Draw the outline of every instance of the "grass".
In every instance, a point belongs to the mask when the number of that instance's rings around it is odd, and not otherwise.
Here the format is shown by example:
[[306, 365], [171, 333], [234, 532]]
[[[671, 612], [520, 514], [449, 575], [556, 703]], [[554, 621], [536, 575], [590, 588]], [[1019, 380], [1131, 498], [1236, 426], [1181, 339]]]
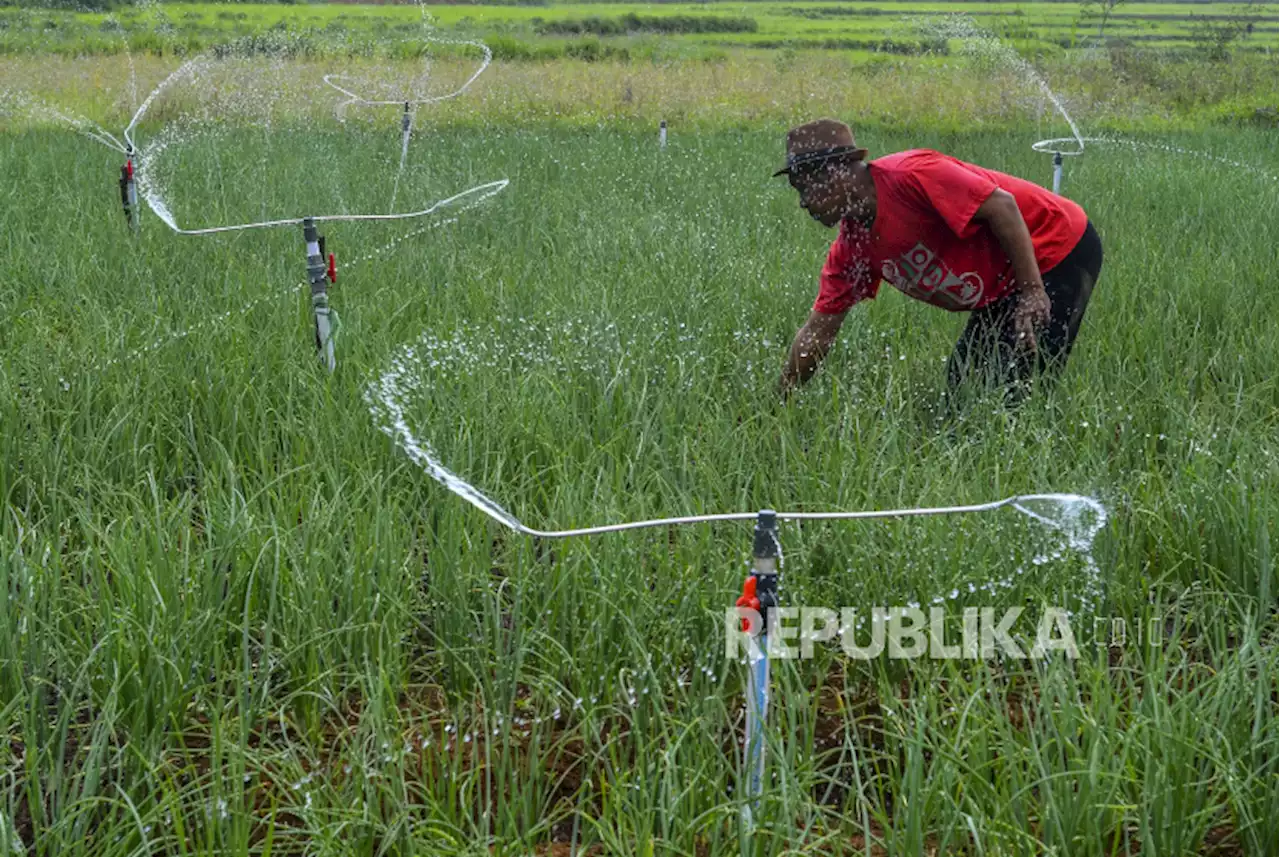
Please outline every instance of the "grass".
[[[1023, 128], [1041, 139], [1066, 133], [1052, 105], [1037, 88], [990, 56], [962, 54], [954, 59], [892, 56], [850, 61], [830, 53], [774, 51], [758, 55], [734, 54], [712, 64], [675, 56], [653, 63], [557, 61], [531, 66], [522, 62], [495, 62], [461, 98], [433, 106], [432, 117], [448, 124], [528, 124], [619, 125], [652, 131], [662, 119], [686, 129], [785, 127], [807, 119], [816, 108], [866, 124], [903, 130], [927, 127], [938, 132]], [[1098, 57], [1073, 57], [1040, 70], [1073, 114], [1084, 117], [1087, 131], [1198, 132], [1209, 126], [1275, 128], [1276, 61], [1239, 53], [1228, 62], [1206, 63], [1148, 53], [1120, 53]], [[106, 57], [0, 56], [0, 78], [12, 82], [0, 94], [12, 127], [27, 127], [29, 115], [14, 106], [30, 96], [117, 129], [124, 127], [141, 99], [180, 65], [177, 59], [119, 56]], [[333, 91], [319, 85], [323, 75], [339, 72], [365, 78], [380, 92], [388, 81], [409, 79], [408, 94], [446, 93], [463, 84], [477, 67], [478, 51], [469, 47], [470, 56], [439, 57], [426, 64], [363, 58], [290, 58], [289, 114], [327, 122], [334, 117]], [[211, 108], [181, 88], [149, 114], [161, 120]], [[242, 110], [234, 87], [216, 94], [218, 110]], [[276, 43], [276, 56], [289, 47]]]
[[[189, 54], [232, 39], [257, 37], [284, 29], [315, 43], [315, 51], [342, 52], [356, 43], [376, 42], [381, 50], [413, 53], [425, 13], [444, 31], [512, 41], [529, 50], [546, 46], [549, 35], [592, 31], [646, 55], [672, 40], [708, 56], [729, 48], [779, 48], [901, 53], [946, 52], [947, 42], [921, 36], [913, 18], [962, 12], [1029, 55], [1059, 55], [1064, 48], [1081, 47], [1098, 41], [1098, 21], [1074, 3], [910, 2], [855, 2], [851, 3], [752, 2], [745, 4], [664, 3], [656, 9], [646, 4], [604, 3], [559, 3], [539, 5], [386, 5], [314, 4], [300, 5], [181, 3], [129, 6], [107, 12], [73, 12], [23, 8], [0, 10], [0, 52], [117, 53], [127, 48], [135, 53]], [[1239, 25], [1235, 43], [1275, 54], [1276, 45], [1276, 4], [1184, 3], [1138, 3], [1121, 5], [1105, 26], [1105, 40], [1149, 48], [1213, 50], [1214, 30]]]
[[[1277, 210], [1274, 179], [1161, 150], [1098, 145], [1068, 164], [1064, 190], [1086, 207], [1105, 241], [1107, 262], [1068, 373], [1016, 415], [982, 401], [949, 426], [935, 416], [944, 360], [963, 321], [887, 293], [854, 314], [812, 388], [784, 407], [771, 394], [786, 343], [809, 308], [829, 234], [807, 220], [772, 171], [788, 116], [867, 103], [856, 86], [810, 101], [793, 95], [821, 59], [792, 66], [692, 64], [642, 77], [623, 66], [556, 63], [543, 78], [506, 64], [467, 101], [420, 113], [397, 197], [405, 207], [505, 176], [512, 185], [485, 206], [359, 262], [407, 228], [334, 223], [323, 230], [338, 258], [339, 371], [330, 377], [314, 361], [306, 300], [283, 291], [303, 278], [301, 238], [293, 229], [184, 239], [147, 214], [136, 237], [124, 229], [114, 185], [119, 156], [45, 122], [14, 121], [0, 137], [10, 177], [0, 215], [5, 331], [0, 350], [1, 581], [10, 605], [0, 616], [1, 834], [35, 854], [1094, 854], [1276, 854], [1278, 745], [1276, 707]], [[365, 392], [406, 345], [417, 345], [406, 417], [446, 463], [533, 525], [569, 526], [703, 511], [941, 505], [1051, 489], [1096, 495], [1112, 515], [1093, 552], [1107, 584], [1099, 615], [1122, 620], [1126, 639], [1079, 619], [1082, 658], [1038, 661], [850, 661], [836, 649], [777, 665], [768, 782], [754, 835], [742, 829], [738, 770], [744, 669], [723, 655], [723, 612], [741, 589], [749, 528], [730, 524], [547, 543], [515, 537], [432, 482], [378, 429]], [[313, 65], [258, 60], [220, 64], [201, 85], [160, 100], [139, 141], [176, 140], [146, 167], [184, 226], [387, 207], [401, 150], [396, 112], [351, 111], [341, 126]], [[784, 598], [793, 605], [943, 604], [952, 618], [965, 606], [1079, 605], [1085, 560], [1017, 514], [784, 528]], [[1029, 143], [1063, 132], [1006, 78], [953, 104], [927, 94], [970, 71], [888, 75], [857, 135], [875, 154], [924, 145], [1044, 183], [1051, 166]], [[1156, 123], [1154, 106], [1129, 136], [1273, 170], [1277, 138], [1270, 128]], [[114, 128], [131, 112], [122, 61], [8, 65], [51, 97], [99, 74], [116, 95], [92, 106]], [[661, 153], [650, 117], [682, 107]], [[162, 68], [140, 61], [141, 91]]]

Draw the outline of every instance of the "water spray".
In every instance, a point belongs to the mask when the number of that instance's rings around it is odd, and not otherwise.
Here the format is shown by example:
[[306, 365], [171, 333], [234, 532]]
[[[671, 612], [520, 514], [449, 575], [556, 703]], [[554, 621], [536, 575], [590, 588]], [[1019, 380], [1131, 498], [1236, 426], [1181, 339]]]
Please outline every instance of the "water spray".
[[[966, 13], [936, 18], [917, 19], [917, 26], [927, 32], [940, 37], [959, 39], [968, 54], [986, 56], [997, 60], [1033, 84], [1050, 103], [1072, 131], [1070, 137], [1038, 141], [1031, 146], [1034, 151], [1053, 154], [1053, 193], [1060, 193], [1063, 168], [1063, 157], [1084, 154], [1085, 139], [1060, 98], [1052, 91], [1047, 82], [1033, 66], [1013, 49], [991, 33], [979, 27]], [[1060, 146], [1064, 143], [1074, 144], [1074, 150], [1065, 150]]]
[[131, 228], [137, 229], [139, 213], [135, 159], [140, 174], [142, 164], [138, 148], [133, 138], [135, 128], [151, 105], [162, 92], [178, 80], [195, 74], [208, 61], [205, 57], [199, 56], [183, 64], [156, 87], [136, 110], [120, 138], [85, 117], [66, 113], [30, 96], [21, 96], [17, 99], [19, 104], [35, 114], [41, 114], [69, 125], [85, 136], [123, 155], [126, 159], [120, 170], [118, 184], [122, 208]]
[[[992, 512], [1009, 506], [1029, 518], [1065, 534], [1070, 547], [1088, 554], [1093, 540], [1107, 520], [1105, 508], [1094, 498], [1069, 494], [1040, 494], [1016, 495], [992, 502], [964, 505], [883, 510], [807, 512], [762, 510], [661, 518], [547, 531], [526, 525], [496, 501], [443, 465], [434, 451], [415, 436], [408, 422], [402, 397], [416, 389], [418, 382], [406, 375], [418, 360], [415, 346], [407, 346], [393, 358], [388, 369], [365, 389], [365, 399], [378, 426], [427, 474], [465, 502], [516, 533], [540, 539], [565, 539], [650, 528], [695, 525], [718, 522], [755, 520], [752, 571], [735, 606], [756, 610], [763, 624], [748, 639], [747, 713], [743, 749], [743, 772], [747, 802], [743, 809], [743, 820], [750, 831], [753, 811], [763, 788], [765, 737], [769, 698], [768, 613], [778, 606], [778, 574], [781, 552], [777, 521], [897, 519]], [[1085, 597], [1091, 606], [1098, 595], [1100, 571], [1090, 557], [1085, 582]]]
[[424, 218], [458, 204], [468, 207], [492, 196], [508, 186], [510, 180], [502, 179], [473, 187], [437, 202], [424, 209], [406, 212], [381, 214], [350, 214], [318, 215], [307, 218], [290, 218], [213, 227], [189, 228], [179, 227], [174, 216], [154, 186], [149, 184], [146, 172], [140, 170], [139, 175], [142, 185], [142, 196], [154, 213], [176, 233], [184, 235], [206, 235], [284, 226], [298, 226], [308, 219], [316, 222], [351, 222], [394, 221]]
[[69, 126], [80, 134], [127, 157], [128, 150], [124, 143], [100, 125], [84, 116], [68, 112], [45, 102], [41, 99], [29, 93], [16, 93], [0, 90], [0, 104], [9, 101], [29, 115]]
[[[576, 529], [543, 531], [526, 526], [490, 498], [442, 466], [432, 453], [413, 437], [397, 398], [407, 362], [413, 358], [411, 349], [367, 392], [371, 405], [383, 405], [390, 420], [380, 426], [420, 465], [457, 495], [512, 530], [537, 538], [556, 539], [659, 527], [754, 519], [753, 568], [738, 602], [761, 612], [760, 642], [749, 664], [747, 717], [743, 751], [743, 766], [749, 803], [744, 809], [748, 824], [763, 790], [770, 676], [768, 652], [768, 623], [778, 605], [779, 564], [781, 557], [777, 520], [842, 520], [908, 517], [985, 512], [1009, 506], [1043, 521], [1043, 516], [1027, 510], [1023, 504], [1033, 500], [1085, 504], [1096, 510], [1099, 528], [1106, 515], [1093, 499], [1062, 495], [1032, 495], [967, 506], [848, 512], [758, 512], [691, 516], [619, 523]], [[194, 229], [180, 229], [156, 190], [147, 186], [144, 170], [138, 171], [144, 199], [175, 233], [196, 235], [284, 225], [303, 226], [308, 278], [314, 315], [316, 347], [328, 371], [336, 371], [333, 321], [328, 299], [328, 287], [336, 282], [336, 264], [316, 226], [324, 220], [397, 220], [427, 215], [461, 200], [474, 204], [506, 187], [506, 180], [476, 187], [420, 211], [399, 214], [307, 216], [303, 218]], [[401, 126], [404, 141], [412, 131], [412, 101], [397, 101], [404, 109]], [[155, 92], [142, 104], [125, 134], [132, 155], [131, 131], [155, 96]], [[149, 150], [139, 164], [150, 167], [164, 144], [154, 151]], [[659, 146], [665, 147], [668, 129], [664, 119], [659, 128]], [[122, 185], [122, 202], [129, 199]], [[136, 190], [131, 206], [136, 210]]]
[[[366, 260], [394, 248], [403, 240], [418, 234], [442, 221], [434, 215], [467, 210], [506, 188], [509, 182], [505, 179], [475, 186], [417, 210], [379, 214], [345, 214], [319, 215], [189, 229], [179, 226], [152, 174], [160, 156], [173, 140], [163, 137], [149, 144], [144, 153], [137, 148], [132, 134], [160, 95], [179, 80], [194, 77], [210, 61], [201, 55], [185, 63], [161, 82], [137, 108], [123, 134], [123, 143], [88, 120], [74, 121], [50, 110], [54, 116], [71, 122], [92, 138], [126, 154], [120, 180], [121, 203], [132, 228], [137, 228], [139, 190], [147, 206], [177, 235], [209, 235], [280, 226], [303, 226], [307, 263], [307, 282], [295, 288], [310, 287], [315, 325], [315, 342], [322, 361], [330, 373], [336, 369], [335, 344], [337, 317], [329, 305], [328, 288], [336, 283], [336, 261], [333, 254], [325, 252], [324, 239], [317, 230], [317, 224], [326, 220], [347, 222], [425, 220], [427, 223], [355, 262]], [[414, 106], [453, 98], [465, 91], [491, 62], [492, 52], [482, 42], [452, 42], [481, 48], [485, 59], [465, 83], [455, 91], [440, 96], [393, 102], [403, 105], [401, 163], [396, 178], [396, 191], [406, 159]], [[338, 76], [325, 76], [325, 82], [355, 102], [372, 105], [392, 102], [370, 101], [336, 83]], [[135, 351], [132, 356], [148, 353], [168, 341], [179, 340], [206, 322]], [[395, 209], [395, 190], [390, 208]], [[250, 301], [247, 309], [259, 301]]]
[[366, 98], [349, 88], [354, 85], [348, 81], [348, 76], [339, 74], [327, 74], [322, 77], [323, 82], [346, 97], [346, 101], [337, 106], [342, 109], [349, 105], [377, 106], [404, 105], [407, 111], [410, 104], [415, 106], [436, 103], [457, 97], [467, 90], [478, 77], [485, 71], [492, 61], [492, 50], [482, 41], [443, 39], [432, 36], [425, 36], [424, 41], [448, 45], [471, 46], [480, 49], [483, 53], [484, 57], [479, 67], [464, 83], [455, 90], [440, 95], [417, 98], [374, 99]]
[[398, 194], [398, 187], [406, 163], [412, 127], [412, 111], [417, 106], [436, 103], [458, 97], [486, 70], [492, 60], [492, 50], [481, 41], [442, 39], [430, 34], [430, 25], [426, 24], [427, 12], [424, 4], [422, 10], [428, 34], [424, 36], [424, 42], [475, 47], [483, 51], [483, 59], [479, 66], [467, 80], [455, 90], [439, 95], [414, 98], [412, 92], [401, 92], [403, 96], [392, 100], [365, 97], [354, 90], [354, 85], [342, 74], [325, 74], [322, 79], [325, 84], [345, 96], [346, 100], [338, 104], [335, 109], [340, 117], [344, 116], [348, 107], [355, 104], [369, 107], [403, 105], [401, 122], [402, 142], [400, 161], [393, 186], [391, 201], [393, 207]]
[[307, 258], [307, 270], [315, 322], [315, 338], [317, 350], [328, 371], [333, 372], [336, 367], [331, 314], [328, 302], [327, 287], [332, 282], [336, 282], [336, 261], [332, 254], [328, 254], [327, 265], [323, 237], [318, 234], [314, 218], [307, 217], [302, 221]]
[[1247, 172], [1276, 183], [1278, 175], [1251, 165], [1203, 151], [1194, 151], [1174, 146], [1112, 137], [1084, 136], [1062, 101], [1036, 69], [1013, 49], [991, 33], [981, 28], [966, 13], [942, 17], [916, 18], [916, 26], [933, 35], [960, 40], [968, 53], [994, 58], [1035, 86], [1067, 124], [1071, 136], [1036, 141], [1031, 147], [1035, 152], [1053, 155], [1053, 191], [1060, 194], [1065, 158], [1083, 155], [1087, 144], [1120, 145], [1136, 150], [1148, 150], [1193, 156]]
[[[195, 334], [221, 325], [266, 303], [308, 290], [308, 282], [302, 281], [291, 286], [270, 291], [253, 298], [238, 306], [202, 320], [195, 324], [165, 334], [146, 344], [133, 349], [122, 356], [95, 361], [90, 368], [97, 371], [139, 359], [171, 344], [185, 339]], [[459, 223], [459, 216], [434, 219], [346, 263], [348, 268], [374, 260], [393, 251], [402, 243], [435, 228]], [[330, 253], [329, 279], [331, 283], [336, 283], [336, 262]], [[457, 209], [458, 213], [473, 206], [469, 205]], [[385, 290], [386, 286], [374, 292], [375, 296]]]

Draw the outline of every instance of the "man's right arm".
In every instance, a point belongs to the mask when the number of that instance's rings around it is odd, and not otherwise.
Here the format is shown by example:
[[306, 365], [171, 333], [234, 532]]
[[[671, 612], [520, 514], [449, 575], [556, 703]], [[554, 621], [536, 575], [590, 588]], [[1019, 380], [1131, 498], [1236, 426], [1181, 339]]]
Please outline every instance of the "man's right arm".
[[847, 312], [830, 314], [813, 311], [794, 339], [780, 379], [779, 389], [784, 396], [797, 386], [806, 383], [813, 375], [833, 344]]

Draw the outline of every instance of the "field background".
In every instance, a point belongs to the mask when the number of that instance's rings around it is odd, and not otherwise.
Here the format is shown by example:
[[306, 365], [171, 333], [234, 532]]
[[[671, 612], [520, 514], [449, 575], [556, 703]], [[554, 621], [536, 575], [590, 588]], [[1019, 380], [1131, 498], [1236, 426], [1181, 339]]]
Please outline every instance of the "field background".
[[923, 37], [911, 22], [916, 17], [963, 12], [983, 28], [1024, 52], [1059, 55], [1062, 50], [1107, 44], [1175, 50], [1211, 44], [1223, 28], [1243, 27], [1236, 46], [1275, 53], [1277, 37], [1276, 3], [1125, 2], [1112, 11], [1101, 34], [1099, 8], [1064, 2], [776, 2], [681, 3], [537, 3], [514, 5], [452, 4], [393, 4], [370, 6], [347, 4], [280, 5], [163, 3], [90, 13], [33, 8], [0, 9], [0, 52], [117, 53], [127, 44], [130, 50], [198, 51], [235, 39], [285, 30], [333, 50], [370, 37], [384, 43], [406, 38], [414, 41], [399, 51], [420, 51], [423, 13], [440, 28], [492, 41], [499, 59], [530, 58], [557, 48], [575, 36], [606, 37], [612, 46], [650, 55], [672, 37], [687, 54], [710, 57], [731, 48], [826, 49], [867, 53], [945, 53], [946, 40]]
[[[428, 41], [417, 7], [169, 5], [90, 12], [0, 8], [0, 253], [7, 267], [0, 289], [0, 591], [0, 850], [43, 855], [327, 854], [593, 855], [856, 854], [1271, 855], [1277, 853], [1277, 495], [1278, 263], [1275, 13], [1232, 40], [1208, 40], [1157, 14], [1247, 14], [1232, 6], [1124, 4], [1098, 45], [1073, 4], [875, 4], [889, 15], [823, 13], [867, 4], [431, 6], [436, 38], [482, 35], [505, 49], [463, 97], [417, 110], [403, 174], [398, 109], [346, 108], [320, 76], [341, 71], [382, 92], [447, 93], [476, 69], [476, 52]], [[758, 508], [861, 509], [982, 501], [1035, 490], [1095, 495], [1111, 515], [1092, 552], [1102, 587], [1095, 613], [1124, 621], [1125, 640], [1078, 617], [1083, 658], [1030, 662], [849, 661], [836, 650], [777, 666], [768, 785], [753, 833], [741, 823], [740, 748], [744, 667], [723, 654], [723, 617], [744, 577], [750, 528], [726, 524], [547, 544], [514, 536], [434, 483], [382, 432], [368, 392], [398, 357], [412, 382], [405, 418], [446, 463], [532, 525], [566, 527], [655, 516]], [[1087, 135], [1112, 137], [1067, 162], [1064, 191], [1084, 205], [1105, 240], [1106, 264], [1068, 372], [1016, 414], [979, 395], [955, 421], [940, 417], [943, 362], [964, 320], [885, 292], [853, 314], [816, 382], [785, 406], [772, 393], [786, 345], [808, 309], [830, 233], [807, 220], [773, 170], [787, 125], [821, 113], [849, 118], [872, 155], [922, 145], [1047, 184], [1051, 162], [1030, 144], [1069, 132], [1047, 97], [992, 41], [873, 50], [799, 41], [921, 38], [897, 18], [962, 7], [991, 31], [1040, 22], [1004, 42], [1048, 81]], [[1095, 573], [1062, 539], [1008, 510], [988, 517], [783, 527], [784, 596], [791, 604], [872, 605], [1082, 607]], [[91, 119], [117, 134], [149, 91], [199, 49], [215, 59], [157, 99], [138, 133], [145, 172], [183, 226], [408, 207], [505, 177], [511, 186], [483, 205], [424, 231], [379, 223], [324, 227], [338, 260], [339, 370], [330, 377], [313, 360], [300, 237], [293, 228], [210, 238], [176, 236], [147, 210], [135, 236], [124, 225], [115, 184], [122, 156], [73, 132]], [[577, 22], [631, 15], [756, 20], [755, 31], [541, 35], [533, 20]], [[670, 122], [669, 146], [657, 149], [657, 120]]]

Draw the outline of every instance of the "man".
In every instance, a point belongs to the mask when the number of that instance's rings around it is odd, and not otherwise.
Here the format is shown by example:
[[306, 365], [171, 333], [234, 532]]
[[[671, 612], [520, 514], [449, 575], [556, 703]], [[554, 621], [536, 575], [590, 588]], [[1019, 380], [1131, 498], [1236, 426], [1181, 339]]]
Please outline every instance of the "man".
[[799, 205], [824, 226], [840, 228], [820, 275], [820, 290], [808, 319], [796, 334], [779, 383], [783, 395], [808, 380], [828, 353], [849, 309], [859, 301], [875, 297], [882, 279], [916, 299], [951, 311], [971, 313], [947, 366], [948, 388], [953, 391], [965, 378], [977, 378], [1013, 389], [1024, 386], [1036, 370], [1059, 368], [1068, 357], [1103, 261], [1100, 239], [1080, 206], [1033, 183], [926, 150], [910, 150], [867, 162], [867, 149], [857, 147], [850, 127], [834, 119], [820, 119], [792, 129], [787, 136], [787, 164], [774, 175], [786, 175], [799, 194]]

